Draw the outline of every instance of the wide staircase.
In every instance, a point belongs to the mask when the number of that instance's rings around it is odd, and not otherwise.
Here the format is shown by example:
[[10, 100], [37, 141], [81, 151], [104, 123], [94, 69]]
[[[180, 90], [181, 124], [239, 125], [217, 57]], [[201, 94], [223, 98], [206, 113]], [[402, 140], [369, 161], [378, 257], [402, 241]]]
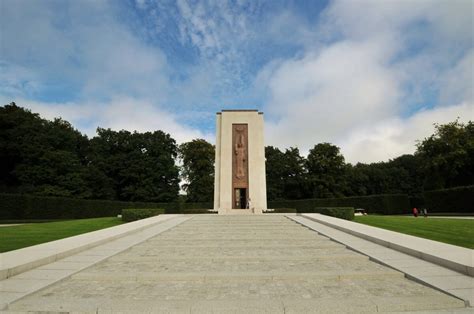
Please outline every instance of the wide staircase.
[[15, 303], [12, 310], [30, 309], [34, 305], [38, 311], [123, 312], [204, 313], [336, 313], [342, 312], [427, 311], [464, 308], [463, 302], [440, 292], [407, 279], [400, 273], [371, 261], [367, 258], [281, 215], [241, 215], [237, 216], [217, 215], [198, 215], [183, 223], [105, 261], [83, 271], [66, 280]]

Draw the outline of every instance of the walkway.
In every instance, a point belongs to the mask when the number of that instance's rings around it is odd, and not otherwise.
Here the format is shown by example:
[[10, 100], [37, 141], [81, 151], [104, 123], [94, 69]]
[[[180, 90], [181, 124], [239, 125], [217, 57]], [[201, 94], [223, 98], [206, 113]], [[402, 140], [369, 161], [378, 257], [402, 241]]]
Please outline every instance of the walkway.
[[367, 256], [355, 252], [281, 215], [235, 216], [202, 215], [193, 217], [132, 247], [45, 289], [41, 290], [9, 305], [9, 311], [93, 312], [98, 313], [124, 312], [191, 313], [309, 313], [409, 311], [466, 310], [462, 301], [416, 282], [406, 279], [402, 273], [369, 260]]

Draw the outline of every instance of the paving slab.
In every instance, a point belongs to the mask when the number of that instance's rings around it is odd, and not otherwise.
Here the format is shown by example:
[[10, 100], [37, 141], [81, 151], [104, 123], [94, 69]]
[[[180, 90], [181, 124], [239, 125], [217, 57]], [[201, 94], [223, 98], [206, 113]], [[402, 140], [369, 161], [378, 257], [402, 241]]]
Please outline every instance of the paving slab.
[[[182, 216], [170, 216], [166, 219], [160, 219], [158, 223], [149, 224], [147, 228], [140, 228], [135, 232], [127, 232], [128, 234], [122, 237], [112, 237], [108, 242], [57, 261], [28, 270], [16, 275], [0, 281], [0, 309], [7, 307], [9, 304], [26, 296], [67, 278], [80, 271], [127, 249], [185, 221], [191, 218]], [[57, 246], [62, 248], [62, 245]]]
[[474, 305], [474, 278], [456, 271], [401, 252], [383, 245], [373, 243], [372, 241], [362, 239], [335, 228], [330, 227], [329, 225], [320, 223], [313, 219], [309, 219], [305, 215], [301, 216], [293, 216], [289, 218], [332, 239], [356, 251], [366, 255], [371, 259], [400, 271], [407, 277], [450, 294], [462, 300], [469, 306]]
[[2, 280], [40, 266], [51, 263], [55, 261], [80, 252], [111, 241], [140, 231], [180, 215], [161, 215], [125, 224], [71, 237], [3, 253], [0, 253], [0, 280]]
[[421, 238], [392, 231], [353, 222], [324, 215], [318, 214], [302, 214], [302, 216], [345, 232], [393, 249], [448, 268], [472, 277], [474, 276], [474, 250], [431, 240]]
[[[243, 216], [197, 215], [166, 231], [152, 236], [128, 249], [107, 258], [60, 281], [8, 305], [7, 311], [13, 312], [30, 311], [53, 312], [134, 313], [138, 312], [171, 313], [327, 313], [355, 312], [364, 313], [387, 311], [415, 311], [462, 310], [466, 308], [464, 302], [450, 295], [406, 278], [401, 272], [372, 261], [366, 256], [349, 249], [281, 215]], [[83, 263], [85, 258], [94, 256], [85, 251], [50, 265], [42, 266], [42, 270], [63, 269], [66, 263]], [[271, 238], [275, 228], [284, 229], [288, 237], [283, 243]], [[261, 231], [251, 238], [241, 230], [263, 227]], [[223, 238], [217, 236], [212, 243], [213, 226], [219, 228]], [[175, 247], [169, 245], [170, 241], [169, 234], [176, 234]], [[196, 229], [196, 224], [206, 227]], [[298, 237], [292, 238], [293, 231]]]

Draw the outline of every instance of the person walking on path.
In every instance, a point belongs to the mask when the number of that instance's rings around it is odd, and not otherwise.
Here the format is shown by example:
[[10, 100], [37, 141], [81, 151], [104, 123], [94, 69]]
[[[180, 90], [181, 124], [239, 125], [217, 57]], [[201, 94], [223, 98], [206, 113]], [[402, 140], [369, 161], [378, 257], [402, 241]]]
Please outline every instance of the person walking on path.
[[418, 216], [418, 210], [415, 206], [413, 209], [413, 214], [415, 218]]
[[426, 219], [428, 216], [427, 208], [425, 206], [422, 211], [423, 211], [423, 214]]

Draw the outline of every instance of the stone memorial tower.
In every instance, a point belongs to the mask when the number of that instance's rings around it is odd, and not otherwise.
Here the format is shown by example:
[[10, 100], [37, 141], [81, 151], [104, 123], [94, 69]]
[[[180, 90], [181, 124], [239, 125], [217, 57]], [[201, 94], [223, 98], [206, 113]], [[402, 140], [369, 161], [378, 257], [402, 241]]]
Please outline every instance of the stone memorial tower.
[[218, 112], [216, 118], [216, 144], [215, 167], [214, 208], [220, 214], [260, 213], [267, 208], [264, 138], [264, 126], [263, 113], [256, 110], [224, 110]]

